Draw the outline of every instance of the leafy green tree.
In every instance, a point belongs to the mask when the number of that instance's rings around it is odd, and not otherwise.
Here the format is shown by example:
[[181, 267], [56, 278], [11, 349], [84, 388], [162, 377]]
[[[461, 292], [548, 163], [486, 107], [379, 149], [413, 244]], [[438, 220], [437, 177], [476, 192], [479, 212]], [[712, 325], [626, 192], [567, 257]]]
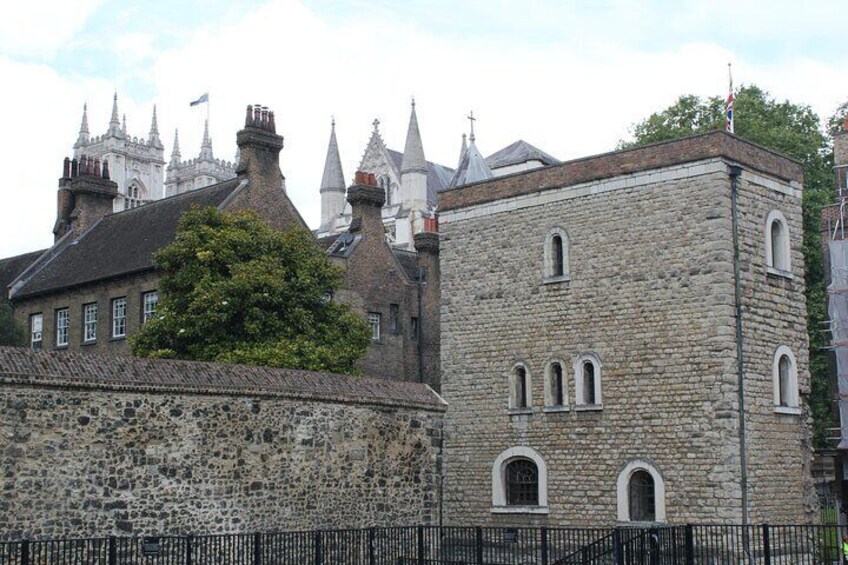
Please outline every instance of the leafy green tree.
[[[752, 85], [740, 88], [735, 99], [735, 133], [739, 136], [797, 159], [804, 165], [803, 222], [803, 250], [806, 268], [806, 290], [810, 352], [811, 392], [810, 403], [814, 421], [814, 443], [816, 447], [825, 447], [827, 428], [835, 426], [832, 400], [833, 390], [825, 349], [828, 337], [824, 329], [827, 318], [821, 243], [819, 229], [821, 207], [834, 201], [833, 159], [832, 138], [823, 132], [821, 120], [809, 106], [774, 100], [766, 91]], [[676, 103], [634, 125], [633, 140], [620, 142], [620, 148], [638, 146], [724, 128], [725, 98], [719, 97], [703, 98], [687, 95], [679, 98]], [[829, 122], [831, 135], [848, 110], [847, 102]]]
[[254, 212], [223, 213], [211, 208], [195, 208], [182, 216], [174, 241], [154, 255], [154, 263], [162, 273], [157, 316], [145, 324], [132, 340], [133, 354], [140, 356], [252, 364], [351, 373], [370, 342], [370, 331], [364, 318], [327, 297], [343, 282], [342, 270], [331, 264], [310, 233], [302, 230], [278, 231], [266, 226]]
[[0, 345], [13, 346], [24, 346], [26, 339], [25, 332], [16, 321], [13, 316], [12, 310], [10, 304], [5, 299], [0, 299]]

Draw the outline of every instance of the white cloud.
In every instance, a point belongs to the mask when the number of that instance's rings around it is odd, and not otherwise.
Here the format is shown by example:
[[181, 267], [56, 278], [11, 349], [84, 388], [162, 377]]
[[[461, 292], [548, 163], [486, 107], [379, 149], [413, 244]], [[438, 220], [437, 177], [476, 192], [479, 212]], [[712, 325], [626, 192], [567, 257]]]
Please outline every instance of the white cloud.
[[53, 56], [64, 44], [72, 39], [82, 28], [89, 16], [102, 4], [103, 0], [29, 0], [25, 2], [4, 2], [3, 14], [0, 18], [0, 53], [15, 56], [34, 57], [40, 59], [47, 59]]
[[[124, 62], [152, 60], [152, 64], [131, 70], [154, 80], [155, 97], [137, 101], [121, 94], [121, 106], [128, 116], [130, 133], [147, 136], [151, 104], [158, 103], [160, 129], [169, 154], [174, 127], [179, 127], [182, 156], [187, 159], [198, 152], [207, 107], [189, 108], [187, 103], [208, 90], [210, 94], [211, 131], [217, 156], [232, 160], [235, 150], [235, 132], [242, 126], [245, 104], [261, 102], [276, 111], [278, 130], [286, 139], [280, 161], [292, 199], [313, 227], [320, 216], [318, 191], [328, 138], [330, 117], [334, 114], [346, 178], [349, 183], [369, 136], [373, 118], [380, 118], [382, 135], [391, 148], [403, 149], [411, 98], [414, 94], [427, 158], [454, 167], [469, 110], [476, 114], [478, 145], [487, 155], [520, 137], [563, 160], [611, 150], [634, 122], [673, 102], [680, 94], [724, 95], [727, 87], [727, 61], [733, 61], [736, 83], [758, 84], [777, 97], [810, 104], [825, 118], [846, 95], [845, 60], [818, 60], [800, 55], [763, 66], [751, 55], [714, 41], [686, 42], [662, 49], [640, 50], [621, 43], [603, 28], [572, 30], [572, 26], [587, 27], [593, 18], [575, 13], [563, 22], [562, 40], [533, 41], [515, 34], [476, 36], [471, 32], [447, 36], [421, 26], [417, 19], [391, 16], [392, 12], [367, 11], [328, 21], [296, 0], [279, 0], [217, 25], [186, 31], [186, 44], [160, 53], [147, 35], [124, 38], [121, 44], [135, 54]], [[82, 101], [89, 100], [91, 133], [104, 132], [111, 103], [111, 83], [64, 78], [47, 68], [0, 61], [2, 76], [21, 77], [26, 88], [12, 94], [20, 108], [38, 107], [38, 113], [26, 115], [4, 103], [0, 117], [16, 135], [1, 142], [3, 159], [24, 171], [12, 178], [13, 208], [0, 208], [0, 257], [46, 245], [55, 214], [55, 186], [61, 161], [75, 139]], [[636, 2], [622, 8], [629, 18], [640, 21], [648, 17]], [[529, 22], [541, 16], [529, 13]]]

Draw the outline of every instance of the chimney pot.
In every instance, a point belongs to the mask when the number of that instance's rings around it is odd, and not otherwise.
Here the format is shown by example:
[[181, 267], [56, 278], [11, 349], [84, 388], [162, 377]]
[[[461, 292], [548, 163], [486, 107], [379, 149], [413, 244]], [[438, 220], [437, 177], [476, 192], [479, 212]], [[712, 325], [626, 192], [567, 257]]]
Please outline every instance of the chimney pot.
[[375, 186], [377, 185], [375, 175], [372, 173], [368, 173], [367, 180], [368, 187], [369, 186]]
[[77, 159], [72, 159], [71, 164], [71, 178], [76, 178], [78, 175], [79, 167], [79, 163]]
[[251, 124], [253, 109], [252, 105], [247, 105], [246, 117], [245, 122], [245, 127], [249, 127]]
[[63, 178], [69, 178], [70, 176], [70, 159], [66, 156], [63, 163]]
[[269, 128], [272, 133], [276, 133], [276, 129], [274, 112], [273, 111], [269, 111]]
[[107, 160], [104, 160], [102, 164], [102, 177], [107, 180], [110, 180], [110, 175], [109, 171], [108, 162]]

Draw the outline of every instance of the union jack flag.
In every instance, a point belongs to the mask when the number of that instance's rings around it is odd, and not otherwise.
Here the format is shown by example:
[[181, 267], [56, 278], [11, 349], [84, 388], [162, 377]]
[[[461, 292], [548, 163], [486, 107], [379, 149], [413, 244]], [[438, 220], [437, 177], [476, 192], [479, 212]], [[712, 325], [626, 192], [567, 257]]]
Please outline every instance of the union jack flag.
[[725, 111], [726, 119], [725, 128], [728, 133], [734, 133], [734, 104], [735, 98], [733, 94], [733, 86], [732, 75], [730, 69], [730, 63], [728, 64], [729, 78], [729, 92], [726, 104], [726, 113]]

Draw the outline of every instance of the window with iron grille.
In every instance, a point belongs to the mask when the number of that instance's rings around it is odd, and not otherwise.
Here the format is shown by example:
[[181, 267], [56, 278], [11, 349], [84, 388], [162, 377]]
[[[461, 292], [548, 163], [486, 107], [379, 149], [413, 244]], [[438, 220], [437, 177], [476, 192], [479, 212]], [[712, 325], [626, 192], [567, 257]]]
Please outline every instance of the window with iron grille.
[[126, 336], [127, 322], [126, 318], [127, 308], [127, 301], [125, 297], [112, 299], [112, 338], [121, 338]]
[[158, 291], [151, 291], [143, 294], [142, 303], [142, 323], [145, 323], [155, 316], [158, 304]]
[[641, 469], [636, 471], [631, 475], [629, 483], [629, 513], [631, 521], [643, 521], [647, 522], [656, 520], [655, 487], [653, 477], [646, 471]]
[[390, 304], [390, 329], [391, 333], [396, 334], [400, 332], [399, 311], [399, 304]]
[[539, 489], [538, 470], [536, 464], [532, 461], [528, 459], [515, 459], [507, 464], [505, 472], [506, 488], [506, 499], [507, 505], [530, 506], [535, 506], [539, 504]]
[[371, 339], [376, 342], [381, 340], [381, 313], [369, 312], [367, 318], [371, 327], [372, 335]]
[[32, 349], [42, 349], [43, 329], [43, 316], [41, 313], [38, 313], [30, 315], [30, 323], [31, 345]]
[[69, 310], [66, 308], [56, 310], [56, 346], [67, 346], [69, 339]]
[[98, 314], [98, 307], [97, 303], [91, 303], [83, 306], [84, 329], [83, 340], [84, 342], [89, 343], [97, 340]]

